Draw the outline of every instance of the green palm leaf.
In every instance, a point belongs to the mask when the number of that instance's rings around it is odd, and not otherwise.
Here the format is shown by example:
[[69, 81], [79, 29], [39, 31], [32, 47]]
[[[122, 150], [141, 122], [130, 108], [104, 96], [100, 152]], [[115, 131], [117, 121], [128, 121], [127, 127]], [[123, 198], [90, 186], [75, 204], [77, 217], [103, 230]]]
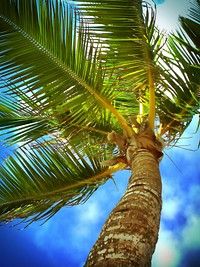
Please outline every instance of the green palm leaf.
[[[198, 42], [199, 22], [199, 5], [194, 5], [191, 9], [191, 16], [194, 20], [186, 19], [188, 24], [190, 20], [190, 30], [194, 33], [193, 37], [188, 36], [181, 30], [175, 36], [168, 39], [155, 28], [156, 10], [147, 3], [139, 1], [113, 1], [108, 3], [108, 1], [79, 1], [80, 9], [86, 9], [90, 24], [89, 25], [94, 38], [100, 38], [102, 43], [107, 43], [109, 48], [113, 54], [112, 60], [106, 55], [107, 64], [115, 65], [118, 72], [120, 72], [121, 82], [121, 88], [128, 91], [129, 95], [127, 102], [130, 106], [131, 98], [137, 103], [142, 102], [145, 107], [144, 114], [151, 114], [151, 107], [156, 105], [156, 111], [159, 116], [159, 122], [163, 127], [162, 133], [170, 132], [170, 137], [177, 140], [190, 122], [194, 114], [197, 114], [199, 108], [197, 95], [199, 91], [199, 52], [191, 43], [192, 38]], [[123, 103], [126, 107], [126, 98], [125, 93], [116, 98], [116, 102]], [[151, 101], [153, 93], [148, 93], [154, 90], [157, 102]], [[163, 45], [167, 42], [167, 48], [163, 55]], [[128, 113], [131, 109], [125, 108]], [[143, 6], [143, 12], [141, 12], [141, 6]], [[186, 20], [182, 18], [182, 24]], [[138, 102], [138, 94], [141, 98]]]
[[0, 170], [1, 183], [0, 192], [0, 221], [7, 222], [19, 218], [25, 222], [31, 215], [30, 223], [36, 220], [43, 219], [48, 219], [56, 213], [62, 207], [68, 205], [75, 205], [86, 201], [95, 190], [102, 184], [106, 182], [108, 178], [111, 178], [111, 174], [115, 169], [107, 169], [102, 167], [100, 163], [105, 157], [107, 152], [95, 144], [96, 150], [101, 151], [94, 156], [94, 152], [86, 144], [82, 144], [82, 150], [78, 149], [72, 144], [68, 144], [62, 143], [62, 147], [55, 146], [41, 147], [37, 149], [26, 147], [20, 151], [15, 153], [15, 157], [9, 157], [4, 163]]
[[[101, 43], [110, 51], [109, 55], [105, 53], [105, 59], [107, 63], [107, 66], [113, 68], [115, 65], [115, 70], [122, 80], [121, 81], [121, 86], [124, 90], [123, 94], [128, 91], [127, 96], [132, 91], [132, 99], [136, 101], [138, 93], [138, 90], [151, 91], [152, 99], [154, 98], [154, 88], [153, 83], [159, 79], [159, 69], [156, 63], [159, 57], [159, 51], [163, 44], [163, 35], [156, 30], [155, 23], [155, 11], [148, 3], [139, 0], [135, 1], [79, 1], [78, 4], [79, 10], [83, 10], [87, 15], [87, 21], [89, 25], [89, 30], [92, 38], [97, 41], [100, 37]], [[155, 112], [153, 111], [152, 117], [152, 121], [154, 120]], [[129, 110], [126, 112], [130, 114]], [[119, 90], [117, 88], [113, 90]], [[137, 96], [134, 98], [134, 94]]]
[[193, 42], [195, 46], [199, 49], [200, 49], [200, 34], [199, 30], [200, 18], [200, 2], [197, 0], [193, 1], [195, 2], [191, 2], [190, 12], [189, 14], [189, 18], [181, 17], [180, 18], [180, 22], [182, 27], [187, 34]]
[[58, 128], [55, 122], [51, 118], [50, 116], [42, 117], [37, 115], [37, 110], [31, 110], [29, 106], [25, 110], [25, 103], [20, 103], [19, 99], [13, 99], [6, 97], [2, 94], [1, 93], [0, 116], [0, 124], [1, 132], [0, 136], [4, 135], [4, 141], [7, 141], [7, 144], [11, 143], [12, 144], [18, 143], [22, 141], [24, 145], [28, 143], [33, 141], [33, 138], [29, 138], [33, 136], [35, 140], [46, 135], [50, 133], [54, 133]]
[[[95, 127], [99, 124], [102, 116], [109, 126], [110, 120], [116, 117], [123, 122], [126, 122], [121, 115], [112, 107], [110, 103], [114, 96], [110, 87], [109, 81], [106, 81], [107, 86], [103, 86], [106, 76], [97, 60], [99, 56], [99, 52], [88, 38], [86, 30], [83, 26], [83, 23], [77, 14], [75, 6], [61, 2], [51, 2], [41, 1], [38, 3], [29, 1], [25, 4], [22, 0], [18, 3], [14, 1], [2, 1], [1, 6], [4, 13], [1, 17], [1, 52], [3, 60], [1, 64], [2, 73], [1, 77], [6, 87], [16, 87], [11, 91], [6, 91], [7, 97], [14, 97], [16, 101], [11, 104], [13, 105], [12, 109], [16, 108], [16, 102], [21, 102], [20, 110], [27, 117], [27, 109], [30, 114], [30, 106], [41, 117], [40, 122], [44, 118], [50, 117], [55, 120], [54, 125], [62, 119], [62, 123], [65, 127], [65, 134], [68, 135], [71, 131], [70, 125], [76, 125], [84, 127], [88, 126]], [[8, 108], [7, 104], [1, 103], [2, 108]], [[64, 118], [66, 114], [70, 114], [70, 120]], [[112, 112], [116, 116], [109, 116]], [[34, 135], [28, 137], [35, 139]], [[66, 127], [70, 129], [66, 133]], [[29, 134], [34, 133], [29, 130]], [[87, 112], [90, 110], [94, 112]]]
[[[199, 48], [192, 45], [191, 40], [196, 44], [195, 39], [198, 43], [198, 36], [193, 35], [193, 38], [188, 31], [184, 31], [185, 27], [182, 28], [168, 39], [167, 46], [167, 54], [163, 58], [164, 62], [163, 69], [163, 80], [165, 84], [164, 87], [167, 88], [168, 96], [161, 92], [156, 93], [159, 99], [158, 104], [158, 111], [163, 127], [162, 133], [168, 132], [168, 138], [177, 141], [192, 120], [192, 119], [195, 114], [199, 114], [199, 109], [200, 73], [200, 52]], [[190, 27], [191, 31], [195, 32], [195, 30], [200, 28], [199, 16], [194, 17], [196, 20], [194, 28], [191, 23]], [[191, 10], [195, 15], [199, 10], [199, 6], [196, 6], [197, 9], [195, 13], [193, 6]], [[193, 21], [187, 19], [188, 23]]]

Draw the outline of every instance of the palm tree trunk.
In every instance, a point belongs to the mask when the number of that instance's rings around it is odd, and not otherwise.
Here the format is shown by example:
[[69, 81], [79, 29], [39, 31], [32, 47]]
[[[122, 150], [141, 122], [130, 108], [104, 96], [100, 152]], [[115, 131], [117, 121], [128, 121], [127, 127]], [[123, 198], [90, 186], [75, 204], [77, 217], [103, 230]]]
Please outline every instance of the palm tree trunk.
[[84, 266], [99, 267], [120, 267], [136, 267], [151, 266], [151, 260], [158, 238], [158, 234], [160, 222], [160, 217], [162, 205], [161, 192], [162, 189], [161, 180], [158, 164], [151, 153], [148, 150], [142, 149], [137, 154], [133, 160], [131, 167], [132, 169], [132, 174], [129, 180], [129, 183], [125, 193], [111, 213], [106, 221], [98, 239], [92, 249]]

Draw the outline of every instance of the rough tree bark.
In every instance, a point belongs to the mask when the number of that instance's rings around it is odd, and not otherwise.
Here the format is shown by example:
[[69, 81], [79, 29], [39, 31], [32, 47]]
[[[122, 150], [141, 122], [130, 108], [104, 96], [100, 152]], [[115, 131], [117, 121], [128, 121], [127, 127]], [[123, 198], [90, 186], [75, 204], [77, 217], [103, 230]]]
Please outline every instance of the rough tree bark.
[[162, 204], [161, 191], [161, 179], [158, 164], [153, 155], [147, 149], [141, 149], [136, 154], [131, 164], [132, 174], [129, 180], [128, 186], [124, 194], [109, 216], [103, 227], [99, 237], [89, 254], [85, 267], [91, 266], [94, 267], [130, 267], [136, 267], [151, 266], [151, 259], [154, 252], [158, 237]]

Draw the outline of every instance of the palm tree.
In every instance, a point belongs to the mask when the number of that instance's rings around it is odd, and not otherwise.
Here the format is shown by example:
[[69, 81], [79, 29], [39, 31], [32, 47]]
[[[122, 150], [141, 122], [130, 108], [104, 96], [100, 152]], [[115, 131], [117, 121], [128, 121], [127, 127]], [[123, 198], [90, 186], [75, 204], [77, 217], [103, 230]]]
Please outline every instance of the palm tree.
[[28, 225], [37, 220], [47, 220], [63, 207], [67, 205], [73, 206], [85, 202], [101, 184], [112, 178], [113, 173], [128, 167], [132, 172], [127, 189], [119, 202], [109, 216], [96, 243], [90, 253], [85, 266], [150, 266], [158, 235], [162, 205], [161, 192], [161, 179], [159, 169], [159, 162], [162, 158], [164, 145], [174, 145], [199, 109], [198, 97], [200, 80], [199, 69], [200, 56], [198, 39], [199, 19], [199, 1], [194, 1], [189, 19], [181, 18], [182, 30], [168, 37], [155, 27], [156, 7], [140, 0], [108, 1], [50, 1], [2, 0], [0, 4], [1, 16], [0, 22], [1, 30], [1, 80], [2, 88], [0, 104], [0, 130], [6, 144], [13, 147], [14, 153], [5, 160], [0, 169], [1, 184], [0, 193], [0, 220], [5, 223], [18, 219]]

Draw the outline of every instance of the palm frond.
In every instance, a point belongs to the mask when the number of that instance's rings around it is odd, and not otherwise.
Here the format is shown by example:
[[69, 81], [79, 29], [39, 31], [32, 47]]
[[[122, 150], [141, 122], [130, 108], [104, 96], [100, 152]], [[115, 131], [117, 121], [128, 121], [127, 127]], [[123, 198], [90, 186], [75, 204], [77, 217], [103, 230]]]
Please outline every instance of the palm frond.
[[[64, 126], [66, 135], [71, 132], [71, 124], [84, 127], [88, 126], [96, 127], [104, 116], [104, 121], [109, 118], [106, 125], [110, 125], [110, 119], [116, 122], [115, 116], [122, 123], [126, 124], [125, 120], [115, 108], [110, 104], [115, 96], [111, 88], [110, 82], [101, 65], [98, 61], [100, 56], [100, 49], [92, 43], [87, 34], [87, 29], [79, 16], [75, 5], [66, 3], [61, 1], [38, 1], [34, 1], [28, 2], [11, 0], [9, 1], [1, 1], [1, 11], [2, 13], [0, 21], [1, 29], [1, 53], [2, 57], [1, 66], [1, 77], [5, 87], [10, 89], [4, 90], [7, 95], [22, 103], [20, 107], [20, 112], [25, 112], [27, 117], [27, 108], [37, 110], [39, 116], [43, 118], [49, 116], [60, 123], [61, 119]], [[68, 118], [65, 114], [70, 114], [70, 121]], [[17, 105], [12, 102], [13, 108]], [[103, 86], [106, 82], [107, 86]], [[69, 130], [65, 130], [68, 126]]]
[[[159, 69], [157, 63], [162, 45], [164, 41], [163, 34], [159, 32], [155, 26], [156, 12], [156, 6], [152, 7], [149, 3], [140, 0], [134, 1], [86, 1], [77, 1], [78, 9], [85, 14], [89, 27], [90, 34], [94, 40], [100, 40], [101, 44], [109, 51], [109, 54], [105, 52], [102, 57], [106, 62], [107, 68], [115, 66], [115, 71], [121, 78], [120, 82], [121, 88], [120, 87], [113, 89], [119, 92], [118, 89], [124, 88], [123, 97], [127, 90], [128, 99], [130, 94], [129, 92], [132, 91], [132, 102], [138, 103], [143, 101], [138, 101], [137, 95], [138, 91], [142, 91], [142, 95], [148, 91], [149, 97], [148, 104], [146, 103], [149, 109], [149, 117], [152, 128], [154, 124], [155, 110], [155, 90], [154, 83], [160, 79]], [[127, 113], [132, 110], [136, 108], [132, 108], [131, 110], [127, 109]]]
[[0, 136], [3, 136], [3, 142], [6, 142], [7, 145], [22, 142], [24, 146], [28, 143], [50, 134], [51, 133], [55, 133], [58, 129], [58, 123], [51, 118], [50, 115], [45, 117], [38, 116], [37, 110], [31, 110], [30, 107], [25, 108], [26, 103], [22, 102], [18, 100], [7, 97], [6, 98], [4, 94], [0, 94], [1, 98], [0, 105], [0, 127], [1, 131]]
[[[159, 44], [158, 39], [160, 39], [162, 35], [157, 36], [157, 43], [155, 36], [155, 26], [156, 10], [147, 3], [140, 0], [134, 1], [90, 1], [77, 1], [78, 10], [84, 14], [88, 24], [90, 35], [94, 41], [99, 42], [99, 39], [105, 51], [105, 58], [102, 56], [106, 61], [108, 66], [115, 66], [121, 78], [125, 78], [129, 77], [130, 81], [129, 85], [133, 84], [148, 84], [148, 73], [149, 65], [153, 64], [153, 60], [156, 55], [155, 50], [156, 43]], [[110, 51], [109, 55], [106, 51]]]
[[181, 26], [190, 38], [191, 40], [198, 49], [200, 49], [200, 33], [199, 29], [200, 21], [200, 4], [199, 0], [194, 0], [196, 1], [191, 2], [191, 6], [189, 11], [189, 18], [183, 17], [181, 15], [180, 20], [180, 22]]
[[[168, 132], [169, 138], [170, 139], [177, 141], [189, 124], [195, 114], [199, 114], [199, 109], [200, 107], [199, 102], [200, 80], [200, 51], [198, 47], [198, 37], [195, 32], [200, 29], [200, 25], [199, 16], [193, 16], [193, 20], [195, 17], [197, 21], [192, 21], [191, 19], [187, 19], [190, 26], [190, 30], [195, 34], [192, 36], [184, 26], [169, 38], [167, 42], [167, 51], [163, 58], [164, 62], [163, 67], [163, 81], [166, 91], [160, 92], [157, 93], [158, 101], [158, 111], [163, 128], [162, 133]], [[195, 13], [194, 7], [193, 5], [191, 11], [195, 14], [199, 13], [199, 5], [195, 5], [197, 9]], [[185, 20], [186, 19], [181, 19], [183, 25]]]
[[22, 221], [31, 222], [42, 219], [48, 219], [56, 213], [61, 208], [67, 205], [70, 206], [85, 202], [98, 187], [109, 179], [115, 168], [109, 169], [101, 166], [100, 162], [106, 157], [107, 152], [96, 143], [93, 148], [99, 151], [94, 158], [94, 151], [90, 147], [83, 144], [81, 150], [76, 148], [73, 144], [66, 144], [62, 143], [62, 148], [52, 146], [44, 147], [40, 146], [37, 150], [27, 146], [15, 153], [14, 157], [8, 157], [0, 169], [0, 197], [0, 222], [10, 222], [18, 217]]

